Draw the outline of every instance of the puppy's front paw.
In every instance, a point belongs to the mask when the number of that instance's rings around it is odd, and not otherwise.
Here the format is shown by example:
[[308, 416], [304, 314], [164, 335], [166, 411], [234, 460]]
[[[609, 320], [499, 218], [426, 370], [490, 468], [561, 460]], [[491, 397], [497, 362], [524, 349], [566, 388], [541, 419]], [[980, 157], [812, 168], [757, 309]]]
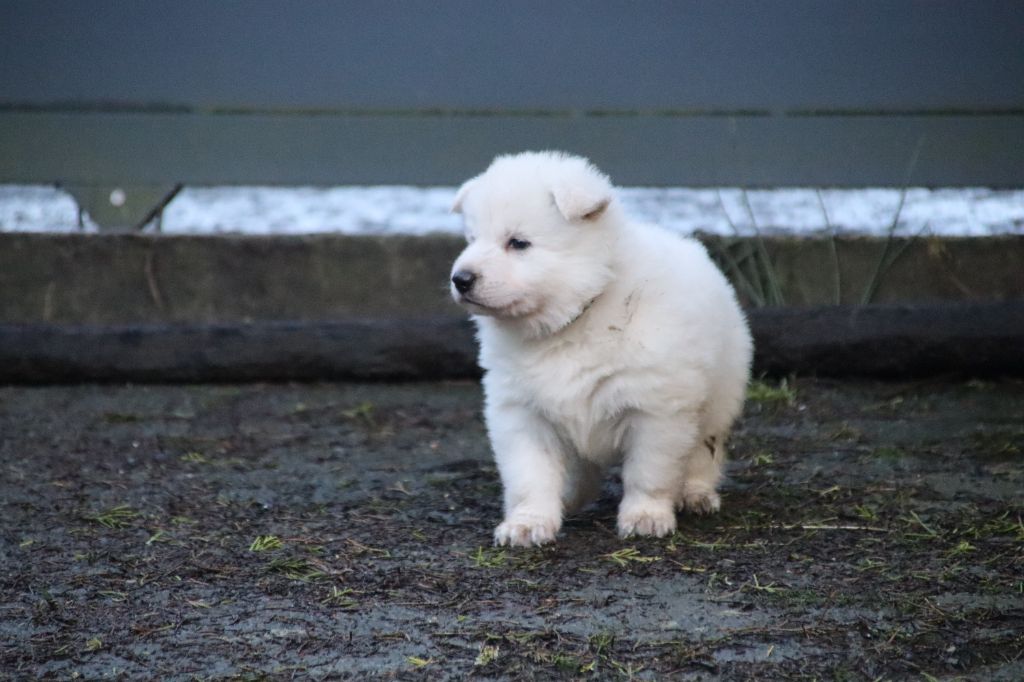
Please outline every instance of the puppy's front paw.
[[721, 506], [721, 499], [718, 493], [714, 489], [702, 484], [687, 484], [684, 488], [680, 503], [680, 507], [689, 512], [699, 514], [711, 514], [719, 511]]
[[618, 518], [618, 533], [621, 538], [626, 538], [632, 536], [649, 536], [662, 537], [676, 531], [676, 520], [675, 511], [671, 501], [666, 501], [651, 499], [628, 503], [624, 501], [620, 508]]
[[554, 541], [560, 526], [560, 520], [537, 515], [515, 514], [508, 517], [494, 530], [494, 543], [498, 546], [506, 545], [523, 547], [540, 546]]

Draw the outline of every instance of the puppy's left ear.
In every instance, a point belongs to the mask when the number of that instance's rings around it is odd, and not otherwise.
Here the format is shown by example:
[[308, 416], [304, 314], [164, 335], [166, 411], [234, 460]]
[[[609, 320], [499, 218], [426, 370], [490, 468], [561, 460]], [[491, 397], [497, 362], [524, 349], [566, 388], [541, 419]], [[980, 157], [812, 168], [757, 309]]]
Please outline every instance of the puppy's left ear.
[[449, 211], [457, 214], [462, 213], [462, 205], [469, 191], [476, 182], [478, 176], [466, 181], [457, 191], [455, 197]]
[[556, 186], [552, 190], [552, 195], [556, 206], [565, 219], [571, 222], [580, 221], [594, 221], [601, 217], [612, 200], [611, 191], [603, 187]]

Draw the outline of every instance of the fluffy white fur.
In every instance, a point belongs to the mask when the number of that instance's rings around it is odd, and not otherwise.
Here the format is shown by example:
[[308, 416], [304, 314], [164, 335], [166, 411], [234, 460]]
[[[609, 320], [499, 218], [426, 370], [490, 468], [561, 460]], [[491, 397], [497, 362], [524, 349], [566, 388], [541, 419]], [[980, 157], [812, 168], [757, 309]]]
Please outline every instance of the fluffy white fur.
[[461, 293], [453, 283], [452, 296], [472, 313], [478, 327], [488, 430], [504, 489], [504, 519], [494, 532], [495, 543], [526, 546], [553, 541], [565, 516], [596, 497], [605, 468], [621, 460], [624, 491], [618, 514], [619, 535], [665, 535], [675, 530], [677, 508], [705, 514], [720, 509], [719, 484], [728, 433], [743, 404], [752, 351], [751, 337], [733, 290], [699, 243], [629, 219], [622, 212], [609, 179], [584, 159], [554, 152], [534, 152], [498, 157], [486, 171], [460, 187], [453, 209], [464, 214], [468, 245], [453, 265], [453, 276], [474, 277], [471, 287]]

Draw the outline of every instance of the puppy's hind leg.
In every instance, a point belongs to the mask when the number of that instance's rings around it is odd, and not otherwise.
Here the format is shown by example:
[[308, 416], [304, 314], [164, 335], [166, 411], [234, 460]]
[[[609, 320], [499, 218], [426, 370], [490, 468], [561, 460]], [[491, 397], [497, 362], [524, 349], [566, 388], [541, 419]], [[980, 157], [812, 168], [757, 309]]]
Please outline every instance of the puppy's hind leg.
[[665, 536], [676, 529], [675, 503], [683, 478], [685, 453], [694, 447], [698, 432], [695, 419], [687, 415], [666, 416], [638, 415], [631, 424], [622, 471], [624, 494], [619, 508], [618, 527], [620, 538], [635, 535]]
[[726, 455], [725, 450], [725, 436], [712, 436], [706, 438], [690, 451], [686, 461], [684, 477], [676, 504], [678, 508], [697, 514], [709, 514], [719, 511], [721, 503], [717, 488], [721, 478]]

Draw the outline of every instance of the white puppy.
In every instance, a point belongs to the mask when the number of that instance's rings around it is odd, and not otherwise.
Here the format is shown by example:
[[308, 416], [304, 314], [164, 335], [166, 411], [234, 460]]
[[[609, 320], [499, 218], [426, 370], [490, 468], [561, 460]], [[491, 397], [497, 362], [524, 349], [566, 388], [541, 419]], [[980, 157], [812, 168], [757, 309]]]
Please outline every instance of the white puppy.
[[486, 398], [485, 418], [504, 489], [504, 520], [493, 533], [497, 545], [540, 545], [554, 540], [564, 516], [596, 497], [605, 467], [621, 460], [624, 495], [618, 510], [618, 534], [664, 536], [676, 529], [676, 508], [707, 514], [721, 507], [717, 492], [728, 433], [743, 404], [752, 351], [750, 333], [731, 287], [699, 243], [629, 219], [623, 214], [608, 178], [584, 159], [552, 151], [498, 157], [484, 173], [466, 182], [458, 191], [452, 210], [464, 214], [468, 245], [453, 265], [451, 295], [471, 312], [477, 324]]

